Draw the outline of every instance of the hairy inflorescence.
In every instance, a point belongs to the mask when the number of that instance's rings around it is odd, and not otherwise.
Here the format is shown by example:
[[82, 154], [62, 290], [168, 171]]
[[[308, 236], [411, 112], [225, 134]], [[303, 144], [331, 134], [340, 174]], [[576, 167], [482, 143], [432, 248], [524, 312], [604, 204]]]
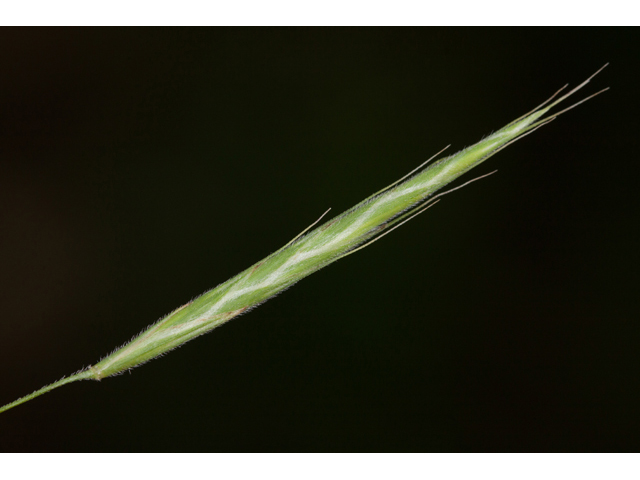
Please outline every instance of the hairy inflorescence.
[[600, 91], [564, 110], [544, 117], [552, 108], [588, 83], [595, 74], [573, 90], [551, 103], [566, 86], [537, 108], [473, 145], [425, 167], [426, 162], [408, 175], [341, 214], [310, 231], [320, 219], [283, 247], [232, 278], [167, 315], [94, 365], [0, 408], [1, 412], [67, 383], [87, 379], [97, 380], [122, 373], [162, 355], [252, 309], [288, 288], [305, 277], [341, 258], [367, 246], [436, 203], [440, 196], [450, 192], [436, 193], [448, 184], [510, 144], [552, 120], [562, 113], [605, 90]]

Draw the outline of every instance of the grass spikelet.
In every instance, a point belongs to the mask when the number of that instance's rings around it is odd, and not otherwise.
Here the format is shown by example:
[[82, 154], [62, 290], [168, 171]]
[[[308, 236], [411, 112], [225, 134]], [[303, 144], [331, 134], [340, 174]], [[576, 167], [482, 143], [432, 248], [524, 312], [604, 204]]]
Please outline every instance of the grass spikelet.
[[442, 196], [484, 176], [479, 177], [451, 190], [439, 193], [441, 189], [504, 148], [550, 122], [562, 114], [605, 90], [596, 93], [556, 113], [550, 113], [551, 109], [585, 86], [603, 68], [560, 98], [555, 99], [566, 87], [562, 88], [541, 105], [470, 147], [425, 166], [442, 151], [402, 178], [343, 213], [312, 230], [328, 212], [283, 247], [232, 278], [177, 309], [143, 331], [127, 343], [91, 366], [0, 408], [0, 413], [65, 384], [80, 380], [97, 380], [120, 374], [162, 355], [254, 308], [318, 270], [371, 244], [434, 205]]

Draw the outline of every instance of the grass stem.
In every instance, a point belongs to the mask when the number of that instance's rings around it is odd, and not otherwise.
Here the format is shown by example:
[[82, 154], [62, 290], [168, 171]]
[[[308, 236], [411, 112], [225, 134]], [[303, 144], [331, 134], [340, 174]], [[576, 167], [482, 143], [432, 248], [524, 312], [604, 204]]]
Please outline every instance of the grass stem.
[[93, 373], [89, 370], [84, 370], [68, 377], [65, 377], [58, 381], [44, 387], [30, 394], [20, 398], [4, 406], [0, 407], [0, 413], [4, 412], [14, 407], [46, 393], [61, 386], [81, 380], [93, 379]]

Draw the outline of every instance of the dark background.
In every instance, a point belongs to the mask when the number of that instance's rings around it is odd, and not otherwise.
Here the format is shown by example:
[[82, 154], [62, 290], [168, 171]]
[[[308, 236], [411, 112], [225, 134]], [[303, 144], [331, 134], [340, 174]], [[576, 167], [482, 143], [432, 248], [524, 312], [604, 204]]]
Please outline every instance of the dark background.
[[638, 29], [423, 29], [1, 29], [0, 39], [0, 404], [7, 403], [97, 360], [166, 313], [278, 249], [330, 207], [335, 215], [405, 174], [450, 142], [455, 152], [533, 108], [566, 82], [576, 85], [608, 61], [612, 63], [575, 100], [608, 85], [612, 90], [571, 112], [486, 162], [464, 179], [498, 168], [499, 173], [446, 197], [437, 207], [366, 249], [315, 274], [254, 311], [154, 362], [118, 378], [71, 384], [0, 415], [1, 451], [637, 451], [640, 447], [640, 373], [638, 175]]

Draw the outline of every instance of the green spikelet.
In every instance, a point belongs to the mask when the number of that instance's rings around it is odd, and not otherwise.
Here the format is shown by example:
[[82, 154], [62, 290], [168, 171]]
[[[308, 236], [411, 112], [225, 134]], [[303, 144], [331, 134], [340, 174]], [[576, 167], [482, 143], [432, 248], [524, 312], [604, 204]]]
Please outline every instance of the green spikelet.
[[307, 233], [314, 224], [282, 248], [225, 282], [171, 313], [145, 330], [141, 334], [94, 365], [46, 387], [1, 408], [2, 412], [67, 383], [85, 379], [98, 380], [127, 371], [169, 351], [211, 330], [259, 305], [314, 272], [370, 244], [433, 205], [443, 193], [435, 194], [442, 188], [510, 144], [552, 120], [565, 111], [604, 91], [599, 92], [562, 111], [543, 118], [553, 107], [584, 86], [603, 68], [577, 87], [554, 102], [550, 103], [566, 86], [537, 108], [472, 146], [440, 160], [426, 168], [422, 165], [405, 177], [363, 201], [356, 206]]

